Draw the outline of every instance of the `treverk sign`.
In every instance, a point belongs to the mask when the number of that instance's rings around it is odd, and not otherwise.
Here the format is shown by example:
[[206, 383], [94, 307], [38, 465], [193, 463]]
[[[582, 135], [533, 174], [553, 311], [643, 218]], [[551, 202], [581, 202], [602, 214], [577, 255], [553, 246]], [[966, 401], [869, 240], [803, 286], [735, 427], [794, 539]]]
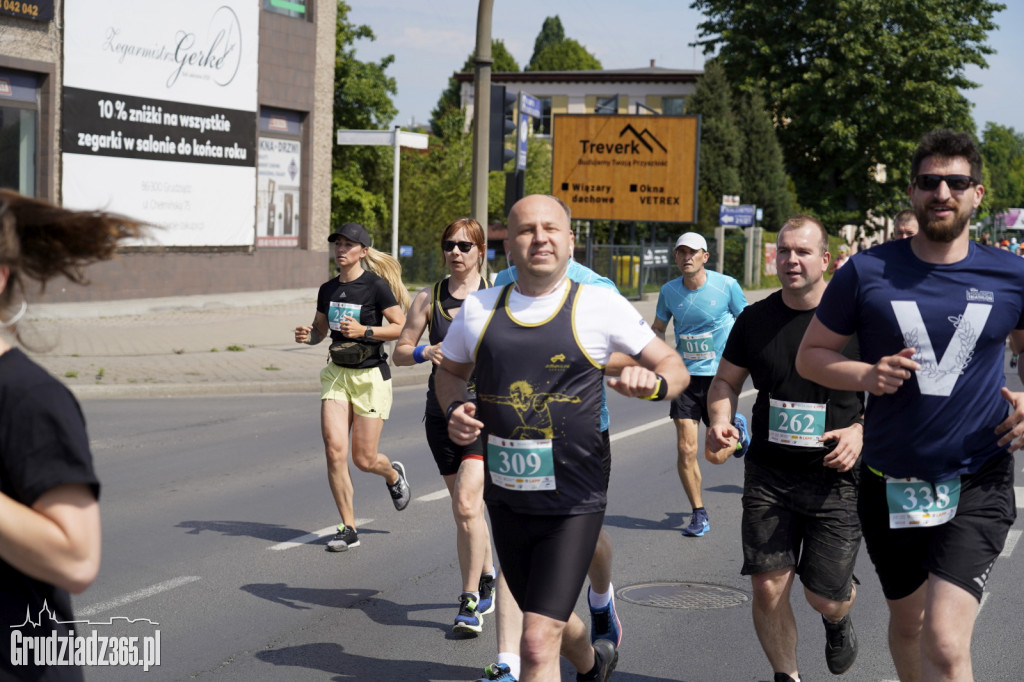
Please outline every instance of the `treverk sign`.
[[553, 122], [553, 193], [568, 204], [575, 218], [601, 220], [636, 220], [670, 222], [695, 222], [697, 207], [699, 116], [607, 115], [565, 115], [555, 115]]

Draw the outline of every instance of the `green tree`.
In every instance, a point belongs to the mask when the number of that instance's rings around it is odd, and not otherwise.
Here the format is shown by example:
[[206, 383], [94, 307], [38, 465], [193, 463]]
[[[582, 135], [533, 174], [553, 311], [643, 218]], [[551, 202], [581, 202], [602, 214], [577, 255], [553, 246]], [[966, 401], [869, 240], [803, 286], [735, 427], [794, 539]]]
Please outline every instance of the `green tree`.
[[705, 64], [704, 76], [697, 84], [694, 95], [687, 99], [687, 113], [701, 115], [701, 127], [699, 161], [698, 217], [696, 225], [697, 231], [710, 235], [718, 224], [719, 205], [723, 194], [741, 194], [741, 185], [739, 168], [743, 144], [743, 136], [737, 125], [729, 84], [722, 66], [714, 59]]
[[[435, 135], [441, 135], [440, 123], [443, 117], [452, 111], [461, 109], [461, 85], [453, 75], [449, 79], [447, 88], [443, 91], [437, 104], [431, 114], [430, 124]], [[492, 72], [519, 72], [520, 68], [517, 62], [505, 46], [503, 40], [492, 40]], [[471, 53], [459, 73], [472, 73], [475, 69], [475, 53]]]
[[1014, 129], [988, 122], [985, 127], [980, 148], [983, 157], [985, 194], [985, 206], [990, 214], [996, 215], [1004, 213], [1010, 208], [1024, 207], [1024, 134], [1017, 134]]
[[599, 60], [574, 39], [568, 38], [558, 43], [550, 44], [543, 49], [529, 65], [526, 70], [531, 72], [550, 71], [599, 70], [603, 67]]
[[757, 205], [765, 210], [762, 224], [770, 229], [778, 229], [795, 211], [795, 197], [789, 186], [789, 179], [785, 172], [781, 147], [776, 136], [774, 127], [767, 111], [764, 99], [758, 91], [754, 90], [739, 97], [739, 105], [737, 111], [737, 123], [744, 137], [744, 143], [739, 165], [742, 203]]
[[829, 223], [863, 222], [869, 211], [890, 214], [902, 204], [908, 182], [909, 160], [921, 134], [943, 126], [973, 132], [970, 104], [961, 92], [978, 86], [963, 73], [967, 64], [988, 67], [984, 57], [993, 51], [985, 44], [986, 34], [996, 27], [992, 17], [1006, 6], [986, 0], [957, 4], [942, 0], [803, 0], [792, 2], [751, 3], [744, 0], [692, 0], [691, 7], [704, 13], [706, 20], [699, 25], [700, 41], [707, 53], [716, 52], [732, 82], [742, 87], [757, 86], [764, 92], [800, 203]]
[[[375, 40], [375, 36], [369, 26], [352, 24], [348, 22], [349, 5], [339, 0], [337, 18], [333, 113], [335, 129], [383, 129], [389, 126], [397, 111], [390, 97], [398, 91], [394, 80], [384, 72], [394, 59], [390, 54], [377, 63], [363, 63], [355, 58], [354, 42], [359, 39]], [[363, 223], [379, 243], [390, 214], [387, 199], [390, 195], [392, 160], [385, 148], [335, 145], [333, 149], [332, 170], [332, 225], [350, 221]]]
[[[565, 32], [559, 17], [556, 15], [553, 17], [547, 17], [544, 21], [540, 32], [535, 40], [534, 50], [529, 62], [530, 65], [534, 64], [542, 51], [550, 45], [557, 44], [565, 40]], [[528, 65], [527, 70], [532, 70]]]

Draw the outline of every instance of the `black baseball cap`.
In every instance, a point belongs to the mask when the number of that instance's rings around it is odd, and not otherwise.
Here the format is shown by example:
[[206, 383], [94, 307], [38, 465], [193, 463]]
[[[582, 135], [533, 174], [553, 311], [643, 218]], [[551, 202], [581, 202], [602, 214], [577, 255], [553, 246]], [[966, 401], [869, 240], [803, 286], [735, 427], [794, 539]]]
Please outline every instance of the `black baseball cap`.
[[343, 237], [351, 241], [356, 242], [365, 247], [371, 246], [372, 240], [369, 234], [362, 224], [350, 222], [344, 224], [328, 237], [328, 242], [332, 243]]

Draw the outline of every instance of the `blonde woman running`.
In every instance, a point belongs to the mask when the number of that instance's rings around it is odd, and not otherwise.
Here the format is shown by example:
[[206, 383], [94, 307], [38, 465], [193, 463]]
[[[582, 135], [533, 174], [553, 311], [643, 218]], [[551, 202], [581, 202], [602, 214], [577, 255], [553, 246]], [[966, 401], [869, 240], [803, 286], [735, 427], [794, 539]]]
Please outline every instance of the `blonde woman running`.
[[405, 311], [409, 305], [409, 295], [401, 280], [401, 267], [394, 258], [370, 248], [372, 240], [365, 228], [358, 223], [346, 223], [327, 238], [334, 246], [339, 275], [320, 286], [313, 325], [295, 327], [295, 342], [314, 345], [331, 336], [330, 360], [321, 373], [321, 427], [325, 447], [330, 487], [342, 520], [334, 537], [327, 545], [328, 551], [340, 552], [359, 545], [353, 502], [353, 487], [348, 464], [349, 450], [357, 469], [384, 477], [396, 510], [404, 510], [412, 497], [403, 465], [378, 452], [383, 423], [389, 416], [392, 403], [391, 375], [382, 344], [397, 338], [405, 321]]

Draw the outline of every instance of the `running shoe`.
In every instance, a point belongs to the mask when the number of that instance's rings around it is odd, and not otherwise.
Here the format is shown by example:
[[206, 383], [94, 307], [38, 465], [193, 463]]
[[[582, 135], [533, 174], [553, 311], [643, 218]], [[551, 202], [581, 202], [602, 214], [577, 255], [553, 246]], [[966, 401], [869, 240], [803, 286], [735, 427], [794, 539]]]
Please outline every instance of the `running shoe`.
[[482, 616], [477, 612], [478, 601], [472, 594], [464, 593], [460, 596], [460, 608], [453, 627], [453, 632], [457, 633], [472, 634], [474, 635], [482, 632]]
[[733, 456], [738, 459], [743, 457], [749, 448], [750, 444], [750, 437], [747, 420], [744, 415], [737, 413], [734, 419], [734, 425], [740, 433], [740, 436], [735, 450]]
[[486, 666], [484, 673], [484, 677], [479, 678], [474, 682], [517, 682], [516, 678], [512, 674], [508, 665], [504, 663], [496, 663]]
[[590, 595], [592, 591], [588, 586], [588, 604], [591, 616], [591, 628], [590, 635], [592, 644], [601, 639], [606, 639], [612, 642], [616, 647], [620, 646], [622, 634], [620, 621], [617, 615], [615, 605], [614, 588], [610, 586], [611, 599], [608, 605], [602, 608], [590, 607]]
[[408, 483], [404, 466], [402, 463], [396, 461], [392, 463], [392, 467], [398, 474], [398, 478], [394, 484], [387, 484], [388, 490], [392, 498], [395, 508], [400, 511], [405, 509], [408, 505], [411, 499], [411, 494], [410, 487]]
[[858, 650], [857, 638], [849, 614], [836, 624], [822, 616], [826, 634], [826, 661], [831, 674], [840, 675], [848, 671], [854, 663]]
[[485, 574], [481, 576], [478, 589], [480, 597], [477, 609], [480, 615], [486, 615], [492, 612], [495, 608], [494, 593], [496, 586], [496, 581], [495, 576]]
[[327, 551], [336, 552], [342, 552], [354, 547], [358, 547], [360, 543], [356, 529], [347, 527], [343, 524], [339, 524], [335, 536], [328, 542], [326, 547]]
[[[604, 639], [600, 639], [593, 643], [595, 655], [595, 662], [598, 667], [598, 673], [595, 679], [598, 682], [605, 682], [609, 680], [617, 664], [618, 654], [614, 644], [610, 640]], [[584, 680], [584, 675], [578, 672], [576, 676], [577, 682]]]
[[687, 527], [682, 530], [682, 533], [687, 536], [700, 537], [706, 534], [710, 529], [708, 513], [705, 509], [699, 509], [694, 511]]
[[774, 675], [774, 682], [796, 682], [792, 677], [785, 673], [776, 672]]

